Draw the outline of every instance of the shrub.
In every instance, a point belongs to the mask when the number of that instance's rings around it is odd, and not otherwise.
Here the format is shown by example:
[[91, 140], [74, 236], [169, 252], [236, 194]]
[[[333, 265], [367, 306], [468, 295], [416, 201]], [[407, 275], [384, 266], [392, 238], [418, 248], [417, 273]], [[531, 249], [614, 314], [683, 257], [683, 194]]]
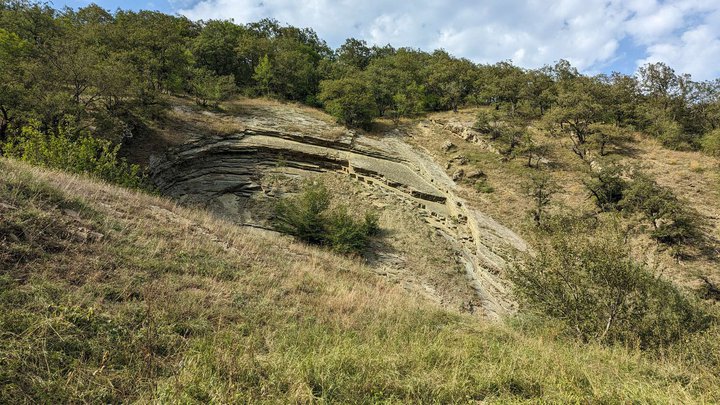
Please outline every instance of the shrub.
[[338, 253], [347, 254], [363, 252], [367, 248], [369, 241], [369, 237], [377, 234], [379, 230], [378, 225], [378, 218], [373, 214], [367, 214], [363, 221], [358, 221], [348, 214], [346, 207], [341, 207], [327, 215], [327, 223], [325, 239], [328, 246]]
[[529, 182], [525, 186], [528, 194], [532, 199], [533, 203], [533, 207], [529, 212], [536, 226], [540, 226], [545, 218], [547, 209], [551, 202], [552, 196], [560, 190], [556, 182], [554, 182], [552, 178], [546, 174], [537, 174], [532, 176]]
[[597, 207], [603, 211], [609, 211], [618, 209], [618, 203], [622, 200], [624, 191], [627, 187], [627, 181], [622, 178], [623, 167], [614, 165], [602, 167], [599, 171], [592, 172], [590, 181], [585, 182], [585, 185], [594, 199]]
[[480, 132], [489, 136], [492, 141], [500, 137], [502, 134], [501, 112], [494, 110], [487, 110], [483, 109], [478, 112], [473, 128]]
[[681, 124], [670, 118], [661, 116], [653, 119], [647, 128], [648, 132], [655, 137], [666, 147], [677, 150], [689, 150], [696, 149], [696, 145], [693, 137], [685, 132]]
[[637, 174], [624, 192], [623, 198], [619, 205], [625, 211], [642, 213], [653, 225], [652, 237], [662, 243], [669, 245], [676, 245], [693, 242], [701, 238], [700, 227], [700, 221], [697, 213], [677, 199], [670, 189], [661, 186], [645, 174]]
[[328, 191], [324, 186], [309, 184], [304, 189], [298, 196], [279, 201], [276, 207], [276, 229], [283, 233], [289, 234], [303, 241], [313, 244], [323, 244], [325, 240], [325, 227], [323, 215], [330, 205], [330, 199]]
[[584, 342], [618, 343], [646, 348], [665, 346], [678, 340], [690, 332], [702, 329], [705, 325], [706, 316], [670, 283], [654, 276], [644, 264], [633, 259], [618, 225], [599, 227], [577, 218], [556, 218], [539, 233], [536, 256], [526, 258], [523, 264], [510, 269], [510, 277], [515, 282], [517, 295], [524, 305], [545, 315], [562, 321], [568, 331]]
[[326, 188], [320, 184], [307, 184], [299, 195], [279, 201], [276, 207], [275, 227], [278, 231], [295, 236], [298, 239], [311, 244], [326, 246], [339, 253], [348, 254], [355, 254], [362, 253], [367, 247], [371, 237], [378, 234], [379, 230], [377, 216], [371, 213], [366, 214], [362, 221], [356, 219], [348, 213], [347, 207], [341, 206], [329, 211], [330, 197]]
[[719, 128], [707, 133], [703, 137], [701, 142], [703, 151], [708, 154], [714, 156], [720, 156], [720, 128]]
[[141, 173], [140, 166], [129, 164], [125, 159], [118, 157], [119, 145], [114, 146], [110, 141], [96, 138], [86, 133], [74, 135], [71, 126], [62, 126], [54, 133], [46, 134], [38, 130], [34, 125], [23, 127], [20, 135], [12, 138], [5, 144], [3, 150], [6, 155], [37, 165], [64, 170], [69, 172], [85, 174], [113, 183], [128, 187], [142, 187], [144, 183], [144, 177]]

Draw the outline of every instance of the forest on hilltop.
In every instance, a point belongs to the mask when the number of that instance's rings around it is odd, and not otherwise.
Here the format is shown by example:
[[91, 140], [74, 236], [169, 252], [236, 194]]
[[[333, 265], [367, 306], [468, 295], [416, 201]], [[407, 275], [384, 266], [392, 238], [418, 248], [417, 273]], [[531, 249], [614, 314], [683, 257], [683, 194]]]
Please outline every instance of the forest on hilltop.
[[68, 131], [75, 135], [82, 132], [118, 143], [142, 131], [146, 121], [163, 109], [162, 94], [190, 95], [203, 105], [214, 105], [235, 93], [272, 97], [322, 107], [346, 125], [368, 128], [376, 117], [399, 119], [430, 111], [453, 110], [469, 105], [492, 105], [519, 125], [541, 117], [548, 126], [571, 131], [579, 147], [592, 137], [605, 142], [626, 128], [647, 132], [671, 148], [703, 149], [712, 154], [720, 153], [720, 80], [698, 82], [662, 63], [644, 65], [633, 76], [615, 72], [591, 76], [581, 74], [565, 60], [537, 69], [523, 69], [507, 61], [482, 65], [438, 50], [430, 53], [415, 49], [367, 45], [365, 41], [351, 38], [334, 51], [310, 28], [298, 28], [267, 19], [245, 25], [222, 20], [196, 21], [152, 11], [108, 11], [94, 4], [78, 9], [55, 9], [46, 4], [22, 0], [4, 0], [0, 6], [0, 140], [10, 140], [28, 126], [46, 134]]

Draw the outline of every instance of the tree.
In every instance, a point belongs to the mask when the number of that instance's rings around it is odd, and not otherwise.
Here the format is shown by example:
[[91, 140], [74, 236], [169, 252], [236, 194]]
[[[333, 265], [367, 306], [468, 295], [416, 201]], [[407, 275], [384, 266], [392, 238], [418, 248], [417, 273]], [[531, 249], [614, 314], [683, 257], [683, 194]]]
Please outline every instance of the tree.
[[343, 63], [361, 70], [365, 69], [370, 62], [371, 54], [371, 50], [367, 45], [366, 41], [353, 38], [348, 38], [343, 45], [342, 44], [336, 53], [338, 62]]
[[489, 102], [495, 102], [499, 105], [506, 104], [510, 106], [510, 115], [514, 116], [519, 103], [522, 98], [527, 86], [527, 79], [524, 71], [520, 68], [515, 66], [510, 62], [500, 62], [494, 65], [486, 67], [482, 72], [479, 79], [477, 79], [476, 86], [481, 98]]
[[253, 79], [257, 81], [259, 84], [262, 92], [267, 96], [270, 94], [271, 85], [273, 81], [273, 76], [272, 66], [269, 59], [267, 54], [262, 57], [259, 63], [255, 68]]
[[24, 56], [27, 52], [28, 44], [16, 34], [0, 28], [0, 145], [6, 140], [8, 128], [13, 118], [13, 109], [21, 107], [25, 91], [20, 66]]
[[234, 79], [232, 75], [220, 76], [216, 76], [210, 71], [202, 68], [194, 69], [191, 83], [192, 93], [198, 105], [207, 106], [209, 102], [216, 106], [219, 102], [227, 99], [235, 92], [236, 88]]
[[423, 108], [423, 104], [424, 86], [419, 85], [412, 83], [396, 93], [392, 98], [393, 105], [392, 116], [395, 123], [398, 124], [401, 117], [410, 117], [422, 112]]
[[321, 82], [319, 98], [324, 105], [327, 111], [337, 119], [341, 123], [351, 127], [369, 128], [370, 124], [377, 113], [377, 107], [366, 82], [360, 78], [350, 77], [336, 80], [328, 80]]
[[452, 57], [446, 52], [442, 50], [438, 50], [433, 53], [429, 62], [425, 69], [428, 70], [426, 82], [426, 89], [428, 93], [429, 99], [426, 103], [432, 109], [451, 109], [456, 112], [466, 97], [472, 90], [474, 83], [473, 70], [474, 72], [474, 64], [468, 60], [464, 59], [456, 59]]
[[547, 208], [550, 204], [553, 195], [559, 191], [557, 184], [553, 181], [551, 177], [545, 174], [537, 174], [532, 176], [530, 182], [526, 187], [529, 195], [533, 201], [533, 207], [530, 212], [531, 215], [536, 226], [541, 226], [543, 222]]
[[587, 152], [586, 144], [591, 133], [591, 125], [602, 120], [603, 110], [598, 100], [598, 89], [597, 82], [592, 78], [581, 76], [569, 80], [560, 86], [556, 104], [545, 117], [545, 121], [552, 132], [563, 134], [572, 141], [572, 151], [585, 160]]
[[556, 93], [553, 80], [552, 79], [550, 69], [546, 67], [541, 69], [531, 70], [526, 73], [526, 83], [522, 91], [522, 98], [526, 98], [532, 108], [537, 108], [540, 116], [544, 115], [547, 110], [551, 107], [556, 97]]
[[619, 210], [619, 205], [624, 196], [624, 193], [628, 186], [628, 181], [623, 178], [624, 167], [617, 165], [609, 165], [603, 167], [596, 171], [592, 171], [590, 181], [583, 182], [599, 209], [603, 211]]
[[629, 135], [625, 129], [615, 124], [594, 123], [589, 126], [589, 134], [590, 132], [589, 142], [597, 147], [600, 156], [605, 156], [608, 152], [608, 147], [613, 146], [617, 147], [621, 145], [622, 142], [628, 139]]
[[236, 48], [239, 42], [240, 37], [245, 31], [242, 27], [235, 24], [231, 21], [210, 20], [204, 23], [199, 35], [192, 40], [191, 47], [197, 66], [210, 70], [214, 74], [220, 76], [224, 76], [228, 75], [239, 76], [243, 74], [240, 64], [240, 59], [236, 52]]
[[651, 236], [659, 242], [672, 246], [692, 243], [701, 239], [699, 215], [676, 197], [670, 189], [661, 186], [648, 176], [641, 173], [637, 173], [625, 191], [619, 205], [625, 211], [642, 213], [653, 226]]

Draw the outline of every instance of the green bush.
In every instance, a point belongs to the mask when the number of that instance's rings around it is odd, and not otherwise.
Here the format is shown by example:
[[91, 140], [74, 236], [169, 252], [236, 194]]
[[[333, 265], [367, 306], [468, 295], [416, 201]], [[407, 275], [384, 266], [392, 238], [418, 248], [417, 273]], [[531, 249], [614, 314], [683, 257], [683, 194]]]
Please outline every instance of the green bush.
[[485, 135], [489, 136], [491, 140], [495, 140], [501, 136], [503, 131], [503, 125], [501, 121], [502, 116], [500, 112], [495, 110], [489, 110], [483, 109], [478, 112], [473, 128]]
[[340, 206], [330, 211], [330, 197], [326, 188], [320, 184], [307, 184], [299, 195], [280, 201], [276, 206], [275, 226], [278, 231], [292, 235], [307, 243], [329, 247], [336, 252], [344, 254], [360, 254], [367, 248], [371, 237], [379, 234], [378, 220], [377, 215], [370, 213], [366, 214], [363, 220], [358, 220], [349, 214], [346, 206]]
[[701, 238], [699, 215], [677, 198], [670, 189], [661, 186], [645, 174], [637, 174], [624, 192], [623, 200], [618, 204], [625, 211], [642, 213], [653, 225], [652, 237], [662, 243], [669, 245], [677, 245], [691, 243]]
[[324, 215], [330, 204], [330, 197], [326, 188], [321, 185], [308, 184], [298, 196], [279, 201], [275, 209], [276, 213], [275, 224], [276, 229], [280, 232], [292, 235], [301, 240], [311, 244], [324, 244], [326, 240], [326, 221]]
[[127, 187], [142, 187], [144, 183], [144, 177], [141, 173], [139, 166], [130, 164], [124, 159], [118, 156], [120, 145], [113, 146], [110, 141], [96, 138], [84, 133], [73, 135], [70, 126], [60, 126], [56, 133], [45, 134], [33, 126], [25, 126], [19, 135], [12, 138], [4, 145], [3, 151], [7, 156], [22, 160], [31, 164], [64, 170], [69, 172], [85, 174]]
[[648, 348], [670, 345], [689, 333], [703, 328], [707, 319], [704, 314], [670, 283], [654, 276], [644, 264], [633, 259], [623, 234], [616, 222], [606, 226], [575, 218], [554, 218], [538, 235], [536, 255], [527, 257], [523, 264], [511, 268], [510, 275], [516, 286], [517, 295], [524, 305], [545, 315], [563, 322], [566, 330], [585, 342], [595, 341], [609, 344], [618, 343]]
[[598, 208], [603, 211], [610, 211], [618, 209], [618, 205], [622, 199], [623, 195], [628, 183], [622, 176], [623, 168], [615, 165], [603, 166], [600, 170], [591, 173], [591, 179], [585, 183], [585, 185]]
[[701, 142], [703, 151], [708, 154], [714, 156], [720, 156], [720, 128], [719, 128], [707, 133], [703, 137]]

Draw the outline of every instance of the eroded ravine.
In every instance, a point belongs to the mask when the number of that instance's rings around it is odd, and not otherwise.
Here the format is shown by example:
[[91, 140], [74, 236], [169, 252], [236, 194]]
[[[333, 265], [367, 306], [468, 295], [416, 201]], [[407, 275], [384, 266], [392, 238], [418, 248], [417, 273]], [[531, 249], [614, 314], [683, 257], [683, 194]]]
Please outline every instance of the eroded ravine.
[[[345, 135], [333, 139], [269, 129], [247, 127], [237, 133], [220, 136], [201, 136], [169, 152], [152, 165], [152, 177], [162, 192], [185, 202], [204, 205], [242, 224], [255, 225], [264, 219], [248, 214], [248, 203], [257, 194], [273, 195], [263, 185], [263, 178], [270, 173], [302, 178], [315, 173], [335, 173], [364, 186], [370, 196], [390, 196], [409, 213], [420, 218], [449, 244], [454, 253], [454, 260], [463, 271], [461, 282], [466, 283], [485, 315], [497, 318], [513, 309], [501, 274], [516, 253], [526, 250], [526, 243], [510, 230], [473, 208], [455, 194], [455, 183], [428, 155], [415, 149], [396, 137], [378, 139], [346, 131]], [[414, 269], [403, 267], [404, 260], [400, 258], [383, 264], [408, 274]], [[432, 282], [423, 281], [423, 287], [429, 291], [437, 290]], [[441, 293], [438, 301], [457, 302], [462, 300], [443, 298]]]

